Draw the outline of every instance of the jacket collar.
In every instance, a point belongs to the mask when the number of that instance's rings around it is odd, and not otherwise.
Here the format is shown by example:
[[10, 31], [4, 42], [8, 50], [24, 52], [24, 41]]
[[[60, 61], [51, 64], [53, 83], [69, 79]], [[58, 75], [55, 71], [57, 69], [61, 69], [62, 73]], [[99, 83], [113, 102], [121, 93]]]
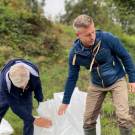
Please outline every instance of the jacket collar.
[[74, 45], [75, 53], [78, 54], [85, 56], [89, 56], [91, 53], [93, 49], [101, 39], [101, 31], [96, 31], [96, 39], [94, 44], [93, 44], [91, 48], [86, 48], [79, 39], [76, 39], [74, 43]]

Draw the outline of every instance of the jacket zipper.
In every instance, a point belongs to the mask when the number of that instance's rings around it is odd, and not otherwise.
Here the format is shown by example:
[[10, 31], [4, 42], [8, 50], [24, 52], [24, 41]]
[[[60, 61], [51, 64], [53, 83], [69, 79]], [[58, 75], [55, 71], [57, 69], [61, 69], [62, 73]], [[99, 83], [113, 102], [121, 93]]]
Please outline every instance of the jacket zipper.
[[97, 71], [98, 75], [102, 82], [102, 86], [104, 89], [105, 84], [104, 86], [104, 82], [102, 78], [99, 70], [99, 66], [97, 66]]

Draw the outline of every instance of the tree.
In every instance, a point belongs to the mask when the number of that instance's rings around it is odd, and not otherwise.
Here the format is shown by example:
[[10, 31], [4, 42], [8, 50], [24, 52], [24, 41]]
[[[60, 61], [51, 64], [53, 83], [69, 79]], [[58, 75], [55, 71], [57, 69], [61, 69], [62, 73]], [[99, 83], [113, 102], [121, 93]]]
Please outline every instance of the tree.
[[38, 0], [25, 0], [26, 2], [26, 6], [31, 9], [33, 13], [37, 13], [39, 10], [39, 6], [40, 8], [45, 5], [45, 0], [41, 0], [41, 3], [39, 4]]
[[123, 9], [129, 13], [133, 14], [134, 12], [135, 14], [135, 0], [127, 0], [129, 1], [121, 0], [115, 0], [113, 1], [117, 4], [118, 8], [122, 9], [123, 11]]
[[106, 28], [112, 26], [112, 23], [113, 21], [108, 12], [108, 5], [103, 1], [105, 0], [78, 0], [77, 2], [74, 0], [66, 0], [65, 3], [65, 9], [66, 13], [65, 14], [61, 16], [61, 22], [65, 23], [70, 24], [72, 23], [74, 18], [79, 15], [82, 14], [86, 14], [90, 16], [94, 19], [95, 24], [101, 28]]
[[135, 22], [134, 24], [135, 20], [135, 0], [127, 0], [129, 1], [121, 0], [114, 0], [114, 2], [118, 10], [119, 18], [117, 20], [119, 19], [119, 21], [122, 25], [123, 30], [129, 34], [135, 34]]
[[66, 13], [59, 18], [61, 18], [60, 21], [64, 23], [70, 24], [72, 23], [74, 18], [79, 15], [82, 14], [86, 14], [91, 16], [98, 27], [106, 29], [111, 28], [112, 30], [112, 26], [117, 24], [117, 25], [123, 29], [123, 31], [129, 34], [135, 34], [135, 0], [124, 1], [124, 0], [85, 0], [66, 0], [65, 3], [65, 9]]

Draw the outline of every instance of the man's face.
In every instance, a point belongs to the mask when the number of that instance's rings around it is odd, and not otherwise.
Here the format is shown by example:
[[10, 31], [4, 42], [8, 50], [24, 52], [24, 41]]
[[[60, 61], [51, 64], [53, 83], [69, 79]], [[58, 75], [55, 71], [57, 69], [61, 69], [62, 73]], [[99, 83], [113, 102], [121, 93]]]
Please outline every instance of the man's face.
[[20, 87], [23, 91], [24, 91], [24, 90], [27, 86], [28, 85], [28, 81], [24, 81]]
[[94, 44], [96, 36], [94, 23], [92, 24], [91, 24], [87, 27], [86, 28], [84, 27], [80, 28], [79, 31], [78, 36], [81, 41], [82, 42], [84, 46], [89, 48], [90, 46]]

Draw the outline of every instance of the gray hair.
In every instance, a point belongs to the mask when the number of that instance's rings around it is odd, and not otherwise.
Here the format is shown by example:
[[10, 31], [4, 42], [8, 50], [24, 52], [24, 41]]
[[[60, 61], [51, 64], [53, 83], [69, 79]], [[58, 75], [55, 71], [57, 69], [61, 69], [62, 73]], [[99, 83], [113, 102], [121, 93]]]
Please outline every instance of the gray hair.
[[77, 31], [78, 31], [80, 27], [87, 27], [93, 23], [93, 21], [92, 17], [88, 16], [89, 15], [81, 14], [83, 15], [78, 15], [80, 16], [76, 17], [73, 23], [73, 28]]

